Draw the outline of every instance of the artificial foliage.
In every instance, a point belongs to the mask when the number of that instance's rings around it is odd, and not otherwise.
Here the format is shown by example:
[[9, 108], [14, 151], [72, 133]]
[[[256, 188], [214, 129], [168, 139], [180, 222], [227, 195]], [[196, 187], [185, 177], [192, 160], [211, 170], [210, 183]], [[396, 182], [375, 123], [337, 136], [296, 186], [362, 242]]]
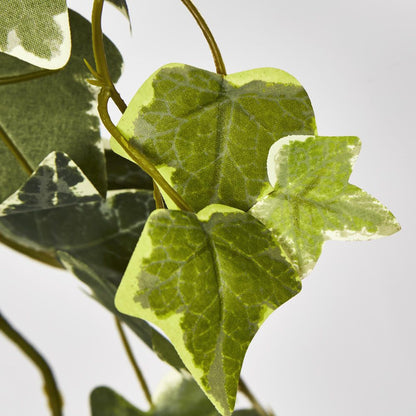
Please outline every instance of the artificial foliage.
[[[328, 239], [367, 240], [393, 234], [401, 228], [392, 213], [377, 200], [348, 181], [361, 146], [358, 137], [319, 137], [311, 101], [302, 85], [293, 76], [280, 69], [262, 68], [227, 75], [219, 49], [205, 21], [191, 1], [182, 0], [204, 33], [214, 57], [217, 73], [184, 64], [166, 64], [145, 81], [127, 106], [114, 85], [121, 73], [122, 58], [114, 45], [102, 35], [101, 16], [104, 0], [92, 0], [92, 24], [67, 7], [65, 1], [11, 0], [0, 11], [0, 172], [0, 240], [18, 251], [53, 266], [67, 269], [89, 287], [91, 296], [115, 316], [122, 340], [150, 406], [142, 411], [106, 385], [93, 390], [90, 397], [91, 416], [266, 416], [275, 414], [261, 405], [239, 374], [251, 340], [267, 317], [301, 290], [301, 280], [312, 271], [322, 251], [323, 243]], [[175, 371], [172, 377], [164, 381], [158, 394], [151, 394], [124, 334], [123, 324]], [[63, 404], [50, 368], [30, 343], [0, 314], [0, 329], [29, 356], [43, 373], [51, 415], [61, 416]], [[125, 0], [108, 0], [126, 16], [128, 24], [135, 24]], [[109, 117], [107, 105], [112, 100], [123, 113], [117, 125]], [[234, 410], [238, 391], [249, 399], [252, 408]], [[110, 133], [112, 150], [99, 135], [99, 117]]]

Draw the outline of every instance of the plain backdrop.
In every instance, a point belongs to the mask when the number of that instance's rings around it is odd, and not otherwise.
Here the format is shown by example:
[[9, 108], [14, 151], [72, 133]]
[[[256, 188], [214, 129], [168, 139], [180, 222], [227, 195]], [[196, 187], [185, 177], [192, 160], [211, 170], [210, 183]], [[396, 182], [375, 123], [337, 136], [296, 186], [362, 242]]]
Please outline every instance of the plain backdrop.
[[[197, 5], [209, 24], [221, 49], [229, 73], [260, 67], [278, 67], [294, 75], [305, 86], [315, 110], [320, 135], [358, 135], [362, 140], [362, 149], [351, 180], [386, 204], [401, 222], [402, 231], [391, 237], [370, 242], [327, 242], [314, 272], [305, 279], [302, 292], [276, 311], [259, 330], [247, 353], [242, 374], [263, 404], [273, 407], [278, 416], [414, 416], [416, 412], [416, 331], [415, 218], [416, 24], [416, 2], [412, 0], [280, 0], [195, 0]], [[113, 318], [100, 306], [87, 297], [81, 283], [68, 273], [44, 266], [4, 247], [0, 247], [0, 306], [2, 311], [46, 356], [54, 369], [65, 400], [65, 416], [89, 416], [88, 395], [98, 385], [109, 385], [144, 410], [146, 405], [115, 329]], [[131, 37], [126, 19], [111, 6], [105, 6], [104, 30], [118, 46], [125, 59], [125, 72], [117, 87], [127, 102], [148, 76], [159, 67], [169, 62], [182, 62], [206, 69], [215, 70], [209, 50], [195, 22], [179, 0], [129, 0], [133, 31]], [[37, 371], [8, 340], [0, 335], [0, 414], [5, 416], [48, 415]], [[153, 392], [164, 374], [170, 371], [134, 335], [129, 334], [135, 351]], [[68, 0], [68, 5], [86, 16], [90, 16], [91, 0]]]

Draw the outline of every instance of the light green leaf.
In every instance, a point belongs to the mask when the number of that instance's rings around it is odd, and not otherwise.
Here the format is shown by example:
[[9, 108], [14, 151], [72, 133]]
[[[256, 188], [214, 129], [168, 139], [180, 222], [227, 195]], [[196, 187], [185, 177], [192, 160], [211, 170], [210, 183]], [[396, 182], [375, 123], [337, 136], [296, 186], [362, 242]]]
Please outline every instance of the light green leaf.
[[299, 269], [300, 273], [304, 275], [313, 268], [320, 255], [323, 242], [328, 239], [337, 240], [367, 240], [389, 235], [398, 231], [400, 227], [393, 215], [380, 202], [357, 187], [348, 183], [352, 168], [360, 150], [360, 140], [355, 137], [330, 137], [288, 136], [271, 147], [268, 162], [268, 175], [274, 190], [254, 206], [249, 212], [275, 232], [277, 238], [291, 260]]
[[[8, 55], [0, 54], [0, 90], [1, 94], [0, 107], [0, 201], [6, 198], [26, 180], [28, 170], [34, 170], [43, 159], [52, 151], [63, 151], [71, 157], [89, 178], [101, 193], [105, 193], [106, 185], [105, 161], [99, 131], [99, 119], [95, 112], [97, 91], [86, 82], [91, 76], [83, 61], [83, 57], [93, 63], [91, 44], [91, 24], [75, 12], [70, 12], [73, 49], [70, 61], [64, 69], [57, 72], [39, 73], [36, 68]], [[106, 44], [113, 80], [119, 78], [122, 60], [115, 46], [107, 40]], [[28, 76], [29, 80], [11, 84], [4, 84], [1, 80], [12, 76], [19, 77]]]
[[16, 243], [28, 249], [53, 258], [57, 255], [62, 264], [71, 271], [92, 290], [93, 297], [111, 312], [122, 320], [151, 348], [164, 360], [176, 368], [181, 369], [183, 365], [172, 345], [148, 324], [142, 320], [121, 314], [115, 309], [114, 300], [116, 291], [146, 220], [154, 206], [152, 192], [143, 190], [115, 192], [105, 202], [97, 191], [74, 163], [64, 154], [54, 152], [46, 158], [22, 188], [0, 205], [0, 232]]
[[110, 388], [106, 387], [97, 387], [91, 392], [90, 398], [91, 416], [144, 416], [148, 414], [141, 411], [132, 405]]
[[[307, 93], [295, 78], [281, 70], [269, 68], [258, 69], [225, 76], [181, 64], [172, 64], [163, 67], [153, 74], [138, 91], [120, 121], [118, 127], [129, 141], [130, 145], [146, 154], [180, 195], [197, 211], [210, 204], [219, 203], [245, 210], [249, 209], [268, 188], [266, 165], [268, 151], [271, 145], [282, 137], [291, 134], [315, 134], [315, 123], [313, 111]], [[112, 138], [112, 146], [119, 154], [127, 156]]]
[[50, 69], [57, 69], [63, 67], [69, 59], [71, 48], [70, 32], [66, 0], [44, 0], [40, 1], [26, 0], [3, 0], [1, 4], [0, 27], [0, 50], [39, 67]]
[[265, 226], [250, 215], [229, 207], [218, 205], [211, 205], [197, 214], [172, 210], [156, 210], [150, 215], [116, 295], [116, 306], [121, 312], [144, 319], [159, 326], [172, 342], [189, 371], [220, 412], [229, 416], [234, 406], [241, 365], [249, 344], [261, 324], [272, 311], [299, 292], [301, 286], [292, 267], [282, 258], [280, 249]]

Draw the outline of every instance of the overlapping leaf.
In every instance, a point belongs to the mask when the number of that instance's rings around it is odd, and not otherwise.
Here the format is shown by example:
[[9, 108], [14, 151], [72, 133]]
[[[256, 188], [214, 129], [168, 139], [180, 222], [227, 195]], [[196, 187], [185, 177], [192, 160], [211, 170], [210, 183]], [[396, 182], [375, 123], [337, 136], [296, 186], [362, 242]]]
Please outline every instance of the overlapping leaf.
[[66, 0], [45, 0], [39, 1], [17, 0], [4, 0], [1, 4], [0, 27], [0, 50], [39, 67], [50, 69], [55, 69], [63, 67], [69, 59], [71, 48], [70, 32]]
[[116, 306], [121, 312], [147, 320], [159, 326], [170, 339], [190, 372], [220, 412], [228, 416], [233, 409], [241, 365], [248, 346], [260, 325], [272, 311], [296, 294], [300, 289], [300, 284], [292, 267], [282, 258], [280, 249], [265, 226], [250, 215], [229, 207], [212, 204], [197, 215], [187, 212], [164, 210], [154, 211], [149, 218], [116, 295]]
[[[163, 381], [153, 399], [153, 406], [149, 411], [143, 412], [132, 405], [111, 389], [106, 387], [97, 387], [91, 394], [90, 399], [92, 416], [197, 416], [220, 416], [215, 408], [192, 378], [188, 375], [182, 375], [176, 372], [168, 375]], [[253, 409], [246, 409], [233, 412], [233, 416], [259, 416]]]
[[[282, 137], [291, 134], [315, 134], [314, 114], [307, 94], [297, 80], [283, 71], [270, 68], [258, 69], [225, 76], [184, 65], [172, 64], [161, 68], [142, 86], [129, 105], [118, 126], [132, 145], [146, 154], [183, 198], [197, 211], [210, 204], [219, 203], [245, 210], [249, 209], [268, 186], [266, 167], [267, 154], [271, 145]], [[113, 148], [122, 155], [126, 155], [113, 140]]]
[[389, 235], [398, 231], [400, 227], [393, 215], [380, 202], [357, 187], [348, 183], [352, 168], [360, 149], [359, 139], [355, 137], [330, 137], [290, 136], [281, 140], [271, 148], [268, 161], [268, 171], [270, 182], [275, 189], [249, 211], [274, 232], [291, 260], [299, 269], [303, 276], [313, 267], [320, 255], [323, 242], [328, 239], [343, 240], [366, 240]]
[[[61, 71], [51, 72], [46, 76], [35, 78], [40, 75], [37, 68], [4, 54], [0, 54], [0, 201], [4, 200], [22, 184], [27, 177], [27, 171], [33, 170], [51, 151], [62, 151], [68, 154], [86, 174], [101, 193], [106, 191], [105, 161], [99, 131], [99, 118], [95, 115], [96, 99], [96, 92], [86, 81], [91, 76], [83, 61], [83, 57], [93, 62], [91, 46], [91, 24], [75, 12], [70, 12], [73, 48], [71, 58], [67, 66]], [[114, 81], [119, 77], [122, 61], [119, 53], [112, 43], [106, 40], [106, 47]], [[28, 80], [8, 85], [11, 76], [21, 80], [24, 75]]]
[[120, 314], [114, 307], [114, 297], [122, 276], [147, 218], [154, 206], [152, 192], [143, 190], [127, 191], [113, 193], [105, 202], [79, 168], [63, 153], [51, 153], [24, 185], [0, 206], [0, 232], [15, 242], [27, 248], [53, 257], [57, 255], [64, 265], [89, 286], [97, 300], [126, 323], [137, 335], [165, 361], [177, 368], [183, 368], [182, 363], [171, 344], [148, 324], [139, 319]]

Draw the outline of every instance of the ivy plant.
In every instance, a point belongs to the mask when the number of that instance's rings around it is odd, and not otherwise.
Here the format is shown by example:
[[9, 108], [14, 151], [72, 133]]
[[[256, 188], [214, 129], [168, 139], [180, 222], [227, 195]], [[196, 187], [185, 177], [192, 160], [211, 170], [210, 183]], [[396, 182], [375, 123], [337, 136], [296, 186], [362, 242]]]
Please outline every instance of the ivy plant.
[[[181, 0], [203, 31], [211, 49], [216, 67], [216, 74], [187, 64], [166, 64], [145, 81], [127, 106], [114, 86], [121, 73], [122, 58], [114, 45], [103, 35], [100, 23], [104, 0], [92, 0], [91, 24], [60, 1], [11, 0], [2, 8], [0, 18], [0, 198], [0, 238], [3, 243], [49, 265], [67, 269], [91, 289], [92, 297], [112, 313], [150, 408], [141, 411], [109, 387], [99, 386], [90, 395], [91, 416], [230, 416], [263, 416], [275, 414], [262, 406], [239, 375], [249, 343], [267, 317], [301, 290], [302, 279], [311, 272], [321, 253], [323, 244], [327, 239], [367, 240], [393, 234], [401, 228], [392, 213], [377, 200], [348, 181], [361, 146], [358, 137], [318, 136], [312, 104], [303, 86], [291, 74], [276, 68], [259, 68], [227, 75], [221, 53], [204, 19], [190, 0]], [[149, 348], [177, 372], [164, 382], [159, 393], [153, 396], [127, 342], [122, 325], [127, 325]], [[0, 314], [0, 329], [26, 353], [43, 373], [52, 416], [62, 415], [63, 403], [50, 367], [36, 349]], [[116, 126], [111, 119], [106, 108], [112, 100], [123, 114]], [[246, 395], [253, 408], [234, 410], [237, 393]], [[124, 0], [110, 0], [126, 17], [130, 25], [128, 6]], [[100, 119], [112, 137], [108, 146], [99, 134]]]

